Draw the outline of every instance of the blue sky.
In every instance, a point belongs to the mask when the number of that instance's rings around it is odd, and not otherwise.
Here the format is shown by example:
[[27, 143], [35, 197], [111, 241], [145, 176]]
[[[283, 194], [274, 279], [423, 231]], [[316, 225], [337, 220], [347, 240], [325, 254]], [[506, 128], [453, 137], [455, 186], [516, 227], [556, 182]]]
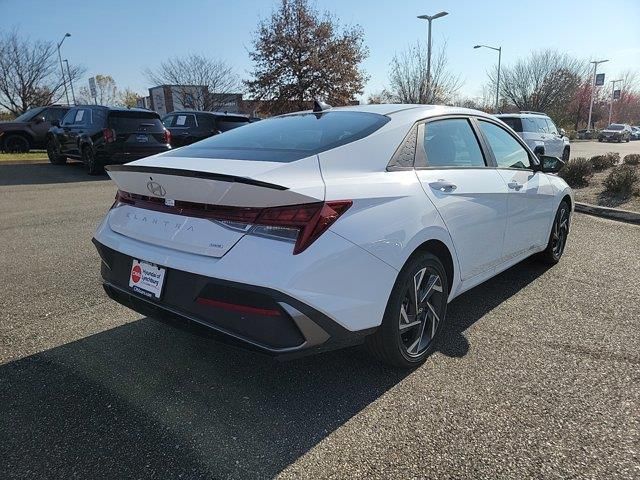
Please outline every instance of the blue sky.
[[[371, 78], [366, 86], [365, 95], [382, 89], [387, 83], [388, 66], [394, 54], [417, 40], [426, 38], [426, 22], [415, 19], [416, 15], [448, 11], [448, 16], [434, 21], [433, 36], [434, 48], [447, 40], [450, 69], [459, 74], [464, 82], [461, 95], [480, 96], [487, 71], [497, 61], [497, 53], [486, 49], [473, 50], [472, 45], [479, 43], [503, 47], [503, 64], [508, 64], [536, 49], [556, 48], [584, 58], [609, 58], [610, 62], [599, 66], [609, 80], [626, 70], [640, 70], [640, 0], [554, 0], [453, 0], [316, 0], [317, 9], [331, 11], [344, 24], [358, 24], [363, 27], [370, 54], [363, 66]], [[167, 57], [195, 52], [226, 60], [241, 78], [248, 78], [251, 64], [247, 54], [257, 22], [271, 13], [279, 0], [249, 0], [217, 1], [191, 0], [130, 0], [86, 1], [0, 0], [0, 29], [16, 28], [33, 38], [58, 41], [67, 30], [73, 35], [63, 44], [63, 57], [87, 67], [87, 77], [99, 73], [112, 75], [120, 88], [128, 87], [143, 94], [149, 86], [142, 72], [145, 67], [154, 67]]]

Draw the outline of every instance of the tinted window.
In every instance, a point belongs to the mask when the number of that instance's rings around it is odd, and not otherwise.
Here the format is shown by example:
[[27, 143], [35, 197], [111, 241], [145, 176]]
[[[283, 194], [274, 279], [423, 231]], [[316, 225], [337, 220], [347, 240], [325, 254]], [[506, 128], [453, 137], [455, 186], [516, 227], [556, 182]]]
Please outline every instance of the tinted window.
[[504, 129], [492, 123], [484, 121], [479, 121], [479, 125], [487, 140], [494, 154], [498, 167], [509, 168], [530, 168], [530, 164], [529, 155], [523, 146]]
[[195, 144], [182, 148], [177, 152], [171, 152], [166, 155], [213, 158], [243, 159], [280, 162], [290, 162], [358, 140], [372, 133], [387, 122], [389, 118], [378, 114], [348, 111], [330, 111], [322, 114], [305, 113], [281, 116], [258, 122], [246, 124], [243, 128], [237, 128], [229, 131], [223, 135], [216, 135]]
[[61, 124], [65, 125], [69, 125], [73, 123], [77, 109], [73, 109], [69, 110], [66, 115], [62, 118]]
[[203, 129], [211, 132], [218, 129], [215, 124], [215, 118], [213, 115], [203, 114], [197, 114], [197, 120], [199, 127]]
[[76, 110], [72, 121], [73, 125], [88, 125], [91, 121], [91, 110], [89, 109], [82, 108]]
[[142, 131], [159, 132], [165, 130], [157, 113], [151, 112], [127, 111], [111, 111], [108, 116], [109, 118], [109, 126], [119, 132], [119, 131], [130, 132]]
[[470, 167], [485, 166], [484, 158], [475, 135], [467, 119], [448, 119], [430, 122], [425, 125], [424, 146], [428, 167]]
[[176, 114], [173, 123], [172, 127], [190, 127], [188, 128], [196, 127], [195, 115], [191, 114]]
[[162, 124], [167, 128], [171, 127], [174, 120], [175, 120], [175, 116], [173, 115], [168, 115], [170, 116], [165, 116], [162, 120]]
[[245, 125], [249, 123], [249, 119], [242, 117], [237, 117], [225, 116], [217, 118], [217, 126], [220, 131], [223, 132]]
[[39, 107], [31, 109], [14, 119], [15, 122], [26, 122], [32, 119], [37, 116], [37, 114], [41, 112], [42, 111], [44, 107]]
[[499, 117], [500, 119], [516, 132], [522, 132], [522, 122], [520, 118], [514, 117]]

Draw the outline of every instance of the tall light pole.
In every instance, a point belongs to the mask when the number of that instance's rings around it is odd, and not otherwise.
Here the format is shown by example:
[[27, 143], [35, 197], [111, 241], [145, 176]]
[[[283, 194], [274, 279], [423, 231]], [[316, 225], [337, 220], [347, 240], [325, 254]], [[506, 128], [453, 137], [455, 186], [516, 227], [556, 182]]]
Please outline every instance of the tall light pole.
[[426, 20], [428, 21], [428, 41], [427, 64], [427, 91], [428, 99], [432, 101], [431, 94], [431, 77], [430, 73], [431, 67], [431, 27], [432, 21], [438, 18], [448, 15], [448, 12], [443, 11], [433, 15], [421, 15], [416, 18]]
[[66, 65], [69, 82], [72, 94], [72, 97], [74, 105], [76, 105], [76, 100], [70, 70], [69, 63], [67, 59], [63, 59]]
[[606, 62], [610, 60], [606, 59], [605, 60], [595, 61], [589, 62], [594, 64], [591, 94], [589, 113], [588, 117], [587, 130], [591, 130], [590, 129], [592, 114], [594, 95], [597, 68], [598, 64]]
[[615, 88], [615, 84], [624, 80], [622, 79], [616, 79], [618, 80], [613, 80], [611, 81], [612, 85], [612, 91], [610, 104], [609, 119], [608, 124], [610, 125], [612, 121], [612, 109], [613, 105]]
[[497, 114], [499, 111], [499, 94], [500, 82], [501, 60], [501, 47], [495, 47], [484, 45], [475, 45], [473, 49], [477, 49], [482, 47], [487, 48], [498, 51], [498, 63], [497, 78], [496, 95], [496, 99], [495, 110]]
[[63, 83], [66, 98], [67, 102], [67, 105], [69, 105], [69, 98], [66, 83], [64, 71], [61, 54], [60, 49], [63, 43], [66, 38], [71, 36], [71, 34], [70, 33], [66, 33], [62, 39], [57, 45], [57, 48], [60, 65]]

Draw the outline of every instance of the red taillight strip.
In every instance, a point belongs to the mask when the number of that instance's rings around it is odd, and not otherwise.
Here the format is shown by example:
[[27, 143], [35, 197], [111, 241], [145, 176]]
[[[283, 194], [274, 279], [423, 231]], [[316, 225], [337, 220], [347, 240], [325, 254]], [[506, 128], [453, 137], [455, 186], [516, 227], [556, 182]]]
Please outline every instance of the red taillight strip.
[[276, 309], [268, 309], [232, 303], [200, 297], [197, 297], [196, 303], [207, 306], [214, 307], [234, 312], [250, 314], [266, 316], [281, 316], [281, 312]]

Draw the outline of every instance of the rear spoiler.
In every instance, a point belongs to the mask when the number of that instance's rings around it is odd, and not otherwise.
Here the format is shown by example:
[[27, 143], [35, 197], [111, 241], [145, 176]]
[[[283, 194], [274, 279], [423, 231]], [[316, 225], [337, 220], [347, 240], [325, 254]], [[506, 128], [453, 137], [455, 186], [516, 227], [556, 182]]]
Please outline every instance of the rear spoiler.
[[250, 178], [231, 175], [174, 168], [133, 165], [128, 165], [113, 165], [105, 166], [105, 170], [109, 172], [125, 172], [140, 173], [159, 174], [221, 181], [233, 183], [238, 183], [262, 187], [277, 190], [288, 190], [288, 187], [252, 179]]

